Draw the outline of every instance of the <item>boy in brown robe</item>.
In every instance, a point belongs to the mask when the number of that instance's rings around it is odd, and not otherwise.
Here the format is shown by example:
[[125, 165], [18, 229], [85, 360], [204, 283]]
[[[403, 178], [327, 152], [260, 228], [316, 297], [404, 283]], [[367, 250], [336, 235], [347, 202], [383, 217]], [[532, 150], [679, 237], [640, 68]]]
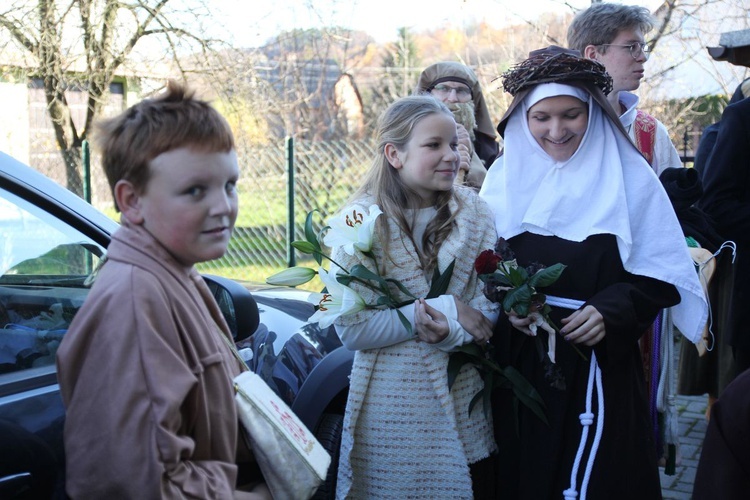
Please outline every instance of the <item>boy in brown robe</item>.
[[121, 115], [99, 125], [97, 141], [116, 207], [121, 213], [121, 227], [113, 234], [105, 262], [98, 272], [89, 297], [73, 321], [57, 354], [59, 382], [67, 414], [64, 433], [66, 456], [66, 490], [71, 498], [222, 498], [271, 498], [263, 482], [250, 492], [237, 490], [237, 462], [251, 460], [249, 452], [240, 441], [232, 380], [241, 370], [227, 343], [232, 338], [221, 311], [193, 264], [221, 257], [226, 250], [237, 215], [238, 203], [235, 187], [239, 173], [232, 132], [218, 111], [171, 82], [165, 95], [136, 104]]

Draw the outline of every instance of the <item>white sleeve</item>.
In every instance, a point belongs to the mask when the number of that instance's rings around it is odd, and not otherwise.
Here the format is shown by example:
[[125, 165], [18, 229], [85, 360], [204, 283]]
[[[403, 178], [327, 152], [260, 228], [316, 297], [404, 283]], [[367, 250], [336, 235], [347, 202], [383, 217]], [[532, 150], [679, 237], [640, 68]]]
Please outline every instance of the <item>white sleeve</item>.
[[496, 324], [500, 314], [500, 309], [502, 308], [498, 308], [491, 311], [481, 311], [484, 316], [494, 325]]
[[[401, 322], [395, 309], [385, 309], [375, 313], [365, 322], [347, 326], [335, 325], [337, 333], [345, 347], [350, 350], [359, 350], [385, 347], [416, 338], [414, 334], [408, 332]], [[454, 298], [449, 294], [425, 301], [432, 307], [442, 312], [448, 319], [450, 331], [447, 337], [442, 341], [434, 346], [442, 350], [449, 351], [458, 346], [472, 341], [473, 337], [461, 327], [457, 320], [457, 311]], [[414, 303], [398, 308], [414, 328]]]
[[658, 177], [666, 168], [679, 168], [684, 166], [680, 158], [679, 154], [671, 140], [667, 129], [661, 122], [657, 120], [656, 136], [654, 150], [654, 169]]

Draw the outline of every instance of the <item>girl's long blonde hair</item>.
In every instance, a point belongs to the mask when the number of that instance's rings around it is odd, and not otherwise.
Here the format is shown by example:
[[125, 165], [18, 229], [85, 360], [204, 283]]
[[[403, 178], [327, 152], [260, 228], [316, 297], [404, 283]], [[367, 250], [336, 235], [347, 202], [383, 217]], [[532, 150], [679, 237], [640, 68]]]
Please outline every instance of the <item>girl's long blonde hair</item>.
[[[419, 208], [420, 195], [405, 184], [396, 169], [392, 167], [385, 155], [385, 146], [390, 143], [402, 152], [411, 138], [415, 126], [424, 118], [437, 113], [442, 113], [453, 119], [453, 114], [442, 102], [429, 95], [415, 95], [401, 98], [389, 106], [381, 116], [378, 123], [378, 141], [375, 159], [365, 176], [363, 184], [352, 196], [352, 200], [357, 200], [368, 196], [372, 197], [387, 217], [393, 218], [405, 237], [412, 241], [418, 250], [419, 246], [414, 240], [414, 217], [409, 220], [404, 209], [414, 209]], [[418, 256], [424, 271], [431, 272], [437, 264], [437, 257], [440, 247], [452, 230], [458, 210], [452, 214], [449, 205], [450, 200], [455, 198], [453, 189], [437, 194], [434, 206], [437, 210], [437, 216], [427, 225], [422, 242], [422, 252]], [[389, 228], [384, 218], [379, 218], [376, 229], [386, 255], [388, 255]]]

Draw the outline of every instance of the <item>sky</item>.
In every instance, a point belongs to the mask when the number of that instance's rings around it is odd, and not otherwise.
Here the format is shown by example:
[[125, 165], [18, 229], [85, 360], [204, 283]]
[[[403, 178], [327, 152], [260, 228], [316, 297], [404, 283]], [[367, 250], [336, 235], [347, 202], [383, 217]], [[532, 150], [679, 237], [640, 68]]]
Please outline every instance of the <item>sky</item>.
[[[474, 24], [483, 20], [496, 27], [536, 18], [544, 12], [567, 12], [590, 5], [591, 0], [351, 0], [272, 0], [267, 2], [240, 0], [211, 0], [218, 19], [234, 39], [235, 46], [252, 47], [261, 45], [271, 37], [283, 30], [337, 25], [367, 32], [380, 44], [395, 40], [398, 28], [409, 27], [415, 32], [442, 27], [462, 27]], [[626, 4], [642, 5], [652, 10], [660, 4], [661, 0], [620, 0]]]

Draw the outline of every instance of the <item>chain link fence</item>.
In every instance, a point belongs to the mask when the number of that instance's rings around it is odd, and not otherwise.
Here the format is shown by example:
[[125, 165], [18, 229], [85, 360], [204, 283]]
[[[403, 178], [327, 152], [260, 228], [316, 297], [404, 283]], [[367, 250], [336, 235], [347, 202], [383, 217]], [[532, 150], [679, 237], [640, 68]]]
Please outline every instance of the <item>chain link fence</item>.
[[[314, 221], [317, 231], [323, 226], [325, 220], [344, 204], [359, 185], [373, 158], [375, 145], [371, 140], [313, 141], [288, 141], [270, 146], [237, 146], [241, 176], [238, 184], [239, 212], [235, 232], [226, 255], [219, 260], [202, 263], [198, 266], [201, 272], [215, 274], [235, 279], [264, 282], [266, 277], [291, 265], [312, 265], [312, 259], [291, 249], [291, 241], [304, 238], [303, 230], [307, 213], [316, 210]], [[92, 155], [90, 182], [91, 204], [118, 221], [120, 216], [114, 210], [109, 187], [96, 155]], [[33, 167], [62, 184], [66, 184], [65, 170], [61, 155], [56, 151], [34, 154], [30, 160]], [[692, 162], [692, 156], [682, 156], [686, 165]]]
[[[198, 267], [201, 272], [220, 275], [235, 279], [264, 282], [266, 277], [295, 263], [305, 265], [309, 264], [309, 256], [294, 254], [290, 244], [292, 240], [302, 239], [306, 215], [310, 211], [317, 210], [314, 221], [318, 230], [324, 225], [324, 221], [344, 203], [359, 185], [366, 170], [372, 162], [375, 147], [372, 141], [288, 141], [266, 147], [238, 145], [238, 157], [241, 175], [238, 185], [239, 211], [235, 232], [226, 255], [219, 260], [202, 263]], [[90, 171], [91, 204], [116, 220], [120, 218], [114, 209], [108, 183], [96, 155], [92, 155]], [[65, 167], [59, 151], [33, 154], [29, 162], [33, 167], [61, 184], [66, 185]], [[289, 231], [290, 221], [294, 221], [293, 231]]]

